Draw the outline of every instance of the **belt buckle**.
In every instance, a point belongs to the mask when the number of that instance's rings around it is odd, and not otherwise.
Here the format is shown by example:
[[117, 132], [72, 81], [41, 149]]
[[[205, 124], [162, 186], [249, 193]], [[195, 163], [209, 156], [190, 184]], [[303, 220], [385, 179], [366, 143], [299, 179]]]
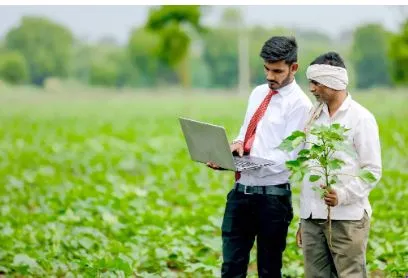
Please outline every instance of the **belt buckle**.
[[251, 193], [247, 192], [247, 188], [250, 186], [245, 185], [244, 190], [244, 194], [247, 195], [252, 195], [255, 193]]

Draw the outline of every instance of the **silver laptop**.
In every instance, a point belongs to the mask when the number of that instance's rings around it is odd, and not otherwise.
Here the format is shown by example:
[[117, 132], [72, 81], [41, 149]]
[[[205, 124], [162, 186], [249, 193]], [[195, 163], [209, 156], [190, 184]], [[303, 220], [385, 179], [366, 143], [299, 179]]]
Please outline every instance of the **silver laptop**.
[[224, 127], [180, 117], [179, 119], [181, 126], [188, 148], [192, 160], [203, 163], [212, 162], [225, 169], [233, 171], [239, 171], [257, 168], [274, 164], [271, 161], [253, 156], [245, 156], [241, 157], [232, 155]]

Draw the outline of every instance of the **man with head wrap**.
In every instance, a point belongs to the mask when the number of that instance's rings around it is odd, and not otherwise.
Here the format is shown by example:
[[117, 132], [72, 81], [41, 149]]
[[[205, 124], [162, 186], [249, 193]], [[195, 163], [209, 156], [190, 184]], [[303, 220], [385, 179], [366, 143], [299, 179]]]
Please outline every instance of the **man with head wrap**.
[[[369, 193], [379, 180], [382, 173], [381, 152], [378, 127], [374, 116], [365, 108], [352, 99], [351, 94], [347, 91], [348, 79], [347, 70], [341, 57], [336, 52], [329, 52], [316, 58], [308, 68], [306, 74], [309, 81], [310, 90], [319, 102], [312, 121], [306, 126], [306, 133], [310, 128], [312, 123], [328, 125], [338, 123], [350, 128], [347, 140], [357, 154], [356, 158], [338, 150], [334, 155], [345, 162], [342, 173], [347, 175], [339, 175], [339, 182], [332, 186], [332, 190], [321, 199], [319, 194], [312, 190], [313, 183], [306, 181], [302, 183], [300, 202], [300, 212], [301, 222], [296, 236], [298, 245], [303, 249], [305, 268], [305, 277], [321, 278], [333, 277], [356, 278], [367, 277], [365, 255], [372, 211], [368, 198]], [[372, 172], [378, 180], [370, 184], [355, 177], [361, 168]], [[328, 229], [326, 204], [331, 206], [332, 232], [332, 246], [328, 244]]]

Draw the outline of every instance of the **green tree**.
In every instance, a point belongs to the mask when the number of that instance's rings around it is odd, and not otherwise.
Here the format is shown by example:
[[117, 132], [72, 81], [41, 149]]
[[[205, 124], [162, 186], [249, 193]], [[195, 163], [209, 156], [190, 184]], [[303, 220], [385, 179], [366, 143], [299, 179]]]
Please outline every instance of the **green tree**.
[[223, 88], [236, 87], [238, 80], [238, 39], [237, 32], [226, 29], [218, 28], [209, 30], [203, 37], [203, 58], [211, 70], [210, 74], [213, 87], [219, 87]]
[[399, 85], [408, 85], [408, 26], [408, 18], [402, 26], [402, 29], [400, 33], [395, 35], [391, 38], [391, 42], [389, 54], [391, 60], [392, 66], [392, 78], [395, 83]]
[[166, 6], [161, 6], [157, 8], [152, 8], [149, 12], [148, 20], [145, 27], [159, 35], [159, 44], [157, 50], [157, 54], [160, 60], [176, 70], [184, 87], [190, 87], [191, 79], [188, 60], [189, 53], [189, 49], [191, 42], [191, 33], [204, 31], [204, 28], [201, 26], [200, 21], [202, 13], [200, 6], [173, 6], [170, 5]]
[[158, 55], [160, 39], [158, 34], [143, 28], [139, 28], [133, 30], [130, 36], [127, 48], [127, 50], [131, 64], [138, 70], [139, 74], [139, 85], [146, 87], [153, 86], [157, 85], [159, 74], [159, 70], [164, 70], [162, 69], [166, 66], [162, 66]]
[[47, 77], [66, 77], [69, 71], [73, 42], [73, 37], [70, 30], [61, 25], [44, 18], [25, 16], [17, 27], [11, 29], [6, 36], [6, 47], [10, 50], [16, 50], [23, 54], [27, 62], [30, 74], [30, 79], [32, 83], [42, 85], [44, 81]]
[[118, 70], [117, 65], [115, 65], [112, 61], [106, 60], [102, 60], [104, 61], [93, 62], [90, 69], [89, 82], [92, 85], [96, 85], [110, 87], [115, 87], [117, 84], [118, 74]]
[[[131, 86], [136, 87], [139, 80], [139, 74], [137, 69], [132, 64], [129, 58], [128, 49], [113, 43], [109, 43], [108, 38], [105, 38], [96, 44], [89, 44], [79, 41], [77, 41], [75, 45], [70, 76], [84, 83], [93, 85], [108, 86], [118, 86], [116, 87]], [[109, 74], [104, 81], [102, 77]]]
[[351, 59], [354, 68], [356, 73], [356, 88], [369, 88], [377, 86], [387, 86], [391, 84], [390, 71], [390, 63], [388, 57], [388, 38], [387, 34], [381, 25], [377, 24], [369, 24], [358, 27], [354, 32]]
[[0, 54], [4, 53], [5, 51], [6, 53], [6, 48], [3, 41], [0, 41]]
[[28, 71], [25, 59], [19, 52], [14, 51], [10, 52], [0, 53], [0, 79], [1, 79], [11, 84], [20, 84], [25, 82], [28, 78]]

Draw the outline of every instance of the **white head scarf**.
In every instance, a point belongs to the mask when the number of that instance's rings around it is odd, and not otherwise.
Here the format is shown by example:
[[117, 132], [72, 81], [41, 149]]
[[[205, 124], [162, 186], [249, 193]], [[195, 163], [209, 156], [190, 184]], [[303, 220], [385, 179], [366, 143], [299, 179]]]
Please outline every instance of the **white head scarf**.
[[341, 67], [334, 66], [326, 64], [314, 64], [307, 67], [306, 75], [309, 80], [313, 80], [330, 88], [336, 90], [345, 90], [348, 84], [348, 77], [347, 70]]

